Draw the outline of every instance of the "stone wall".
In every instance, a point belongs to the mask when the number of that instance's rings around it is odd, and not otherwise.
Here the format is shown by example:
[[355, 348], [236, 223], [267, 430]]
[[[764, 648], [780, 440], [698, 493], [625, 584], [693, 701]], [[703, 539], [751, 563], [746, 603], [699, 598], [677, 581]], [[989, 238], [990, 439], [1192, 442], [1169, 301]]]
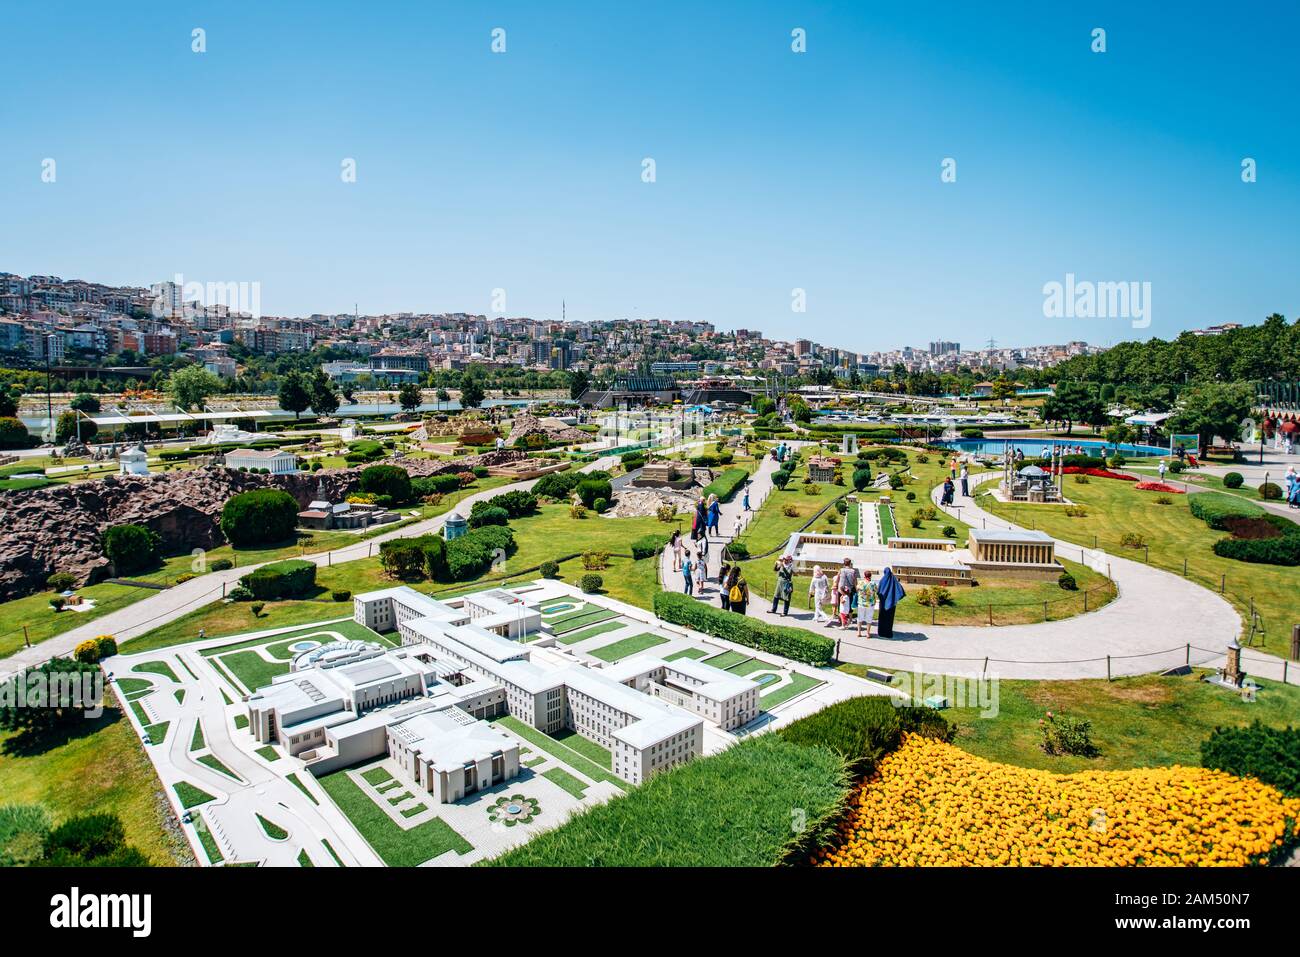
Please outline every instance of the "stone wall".
[[[338, 501], [356, 490], [363, 467], [279, 476], [259, 475], [214, 467], [139, 476], [117, 476], [9, 493], [0, 504], [0, 601], [12, 600], [44, 589], [47, 577], [57, 570], [72, 573], [80, 586], [100, 580], [110, 573], [99, 543], [102, 532], [111, 525], [143, 524], [161, 535], [165, 555], [201, 548], [209, 549], [225, 543], [218, 521], [225, 502], [237, 492], [266, 487], [283, 488], [304, 508], [322, 487], [329, 500]], [[525, 455], [513, 449], [450, 460], [408, 459], [394, 460], [414, 477], [458, 472], [517, 460]]]

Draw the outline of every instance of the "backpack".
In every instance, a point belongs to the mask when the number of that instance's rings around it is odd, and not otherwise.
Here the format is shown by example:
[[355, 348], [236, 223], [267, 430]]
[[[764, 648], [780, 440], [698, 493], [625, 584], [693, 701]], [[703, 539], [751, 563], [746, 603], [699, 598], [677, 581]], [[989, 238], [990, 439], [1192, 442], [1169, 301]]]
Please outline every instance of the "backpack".
[[732, 585], [728, 597], [730, 602], [735, 603], [739, 603], [744, 601], [744, 593], [739, 583]]

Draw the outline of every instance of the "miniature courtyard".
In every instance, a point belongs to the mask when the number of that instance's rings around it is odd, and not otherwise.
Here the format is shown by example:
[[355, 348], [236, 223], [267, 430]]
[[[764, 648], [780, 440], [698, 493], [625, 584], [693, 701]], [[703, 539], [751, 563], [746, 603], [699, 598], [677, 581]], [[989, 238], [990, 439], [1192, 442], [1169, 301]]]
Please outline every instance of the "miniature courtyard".
[[[495, 856], [561, 823], [575, 812], [630, 791], [637, 786], [618, 774], [610, 748], [570, 729], [543, 731], [499, 708], [477, 720], [458, 712], [467, 734], [518, 748], [511, 774], [446, 801], [420, 786], [397, 755], [385, 753], [339, 767], [331, 765], [329, 748], [293, 751], [284, 741], [264, 742], [257, 737], [258, 702], [323, 664], [327, 669], [358, 655], [364, 667], [413, 650], [395, 631], [377, 632], [353, 618], [330, 618], [314, 624], [223, 636], [112, 659], [109, 669], [115, 689], [201, 862], [211, 865], [308, 866], [464, 866]], [[758, 714], [731, 730], [704, 720], [698, 753], [712, 755], [749, 736], [848, 697], [890, 692], [880, 685], [834, 671], [812, 668], [660, 622], [650, 612], [545, 579], [512, 590], [490, 589], [480, 601], [517, 595], [538, 624], [509, 641], [547, 673], [612, 675], [607, 684], [650, 704], [689, 723], [692, 715], [615, 683], [657, 665], [708, 665], [724, 683], [741, 679], [757, 687]], [[400, 725], [439, 694], [446, 669], [430, 667], [425, 694], [322, 720], [337, 734], [367, 722]], [[471, 681], [457, 689], [467, 696], [478, 687]]]

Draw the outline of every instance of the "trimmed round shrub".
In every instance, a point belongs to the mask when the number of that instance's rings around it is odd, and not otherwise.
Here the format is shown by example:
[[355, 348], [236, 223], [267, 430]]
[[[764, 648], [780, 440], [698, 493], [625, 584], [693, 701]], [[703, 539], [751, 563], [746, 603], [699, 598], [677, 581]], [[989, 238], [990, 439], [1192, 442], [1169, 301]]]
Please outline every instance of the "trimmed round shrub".
[[116, 575], [127, 575], [153, 566], [158, 561], [159, 536], [145, 526], [130, 524], [108, 527], [101, 536], [101, 543], [105, 556], [112, 562]]
[[100, 658], [100, 653], [98, 645], [95, 639], [88, 639], [79, 643], [74, 650], [74, 657], [77, 661], [89, 664], [95, 664], [99, 662]]
[[1239, 473], [1235, 472], [1228, 472], [1223, 478], [1223, 484], [1225, 488], [1234, 489], [1240, 488], [1243, 484], [1244, 480], [1243, 476]]
[[471, 470], [476, 478], [484, 479], [489, 477], [490, 473], [489, 468], [482, 466], [476, 466]]
[[220, 521], [221, 529], [229, 541], [236, 546], [270, 544], [284, 541], [293, 535], [299, 509], [296, 500], [285, 491], [278, 489], [257, 489], [236, 494], [224, 506]]
[[773, 484], [777, 489], [784, 490], [790, 482], [792, 475], [791, 471], [784, 469], [779, 469], [772, 474], [771, 480]]
[[856, 491], [863, 491], [870, 485], [871, 479], [871, 472], [869, 467], [862, 467], [854, 470], [852, 474], [852, 484]]
[[957, 531], [954, 525], [945, 525], [942, 530], [942, 534], [948, 538], [955, 538], [957, 535]]
[[604, 513], [609, 507], [609, 503], [607, 499], [603, 498], [598, 498], [593, 502], [592, 509], [598, 513]]
[[595, 502], [599, 499], [604, 499], [607, 503], [612, 497], [612, 485], [608, 479], [594, 478], [585, 478], [576, 485], [576, 492], [582, 504], [588, 508], [595, 508]]
[[412, 539], [399, 539], [383, 542], [380, 546], [380, 554], [381, 566], [389, 577], [407, 581], [418, 580], [424, 576], [426, 567], [426, 559], [424, 551]]
[[1280, 500], [1283, 496], [1283, 492], [1281, 488], [1278, 484], [1271, 482], [1264, 482], [1259, 488], [1260, 497], [1266, 500]]
[[239, 583], [257, 599], [276, 600], [306, 596], [315, 586], [317, 566], [311, 562], [299, 559], [293, 559], [265, 565], [242, 577]]
[[506, 509], [490, 505], [485, 502], [477, 502], [473, 507], [467, 523], [472, 528], [478, 528], [491, 525], [504, 526], [508, 523], [509, 515]]
[[242, 585], [237, 585], [228, 590], [227, 597], [233, 601], [240, 602], [251, 601], [253, 597], [252, 592], [246, 587]]
[[476, 577], [487, 568], [491, 560], [489, 550], [482, 544], [466, 534], [446, 544], [446, 557], [449, 577], [454, 581], [466, 581]]
[[554, 561], [546, 561], [541, 564], [539, 571], [542, 577], [548, 579], [555, 579], [559, 578], [559, 565]]
[[69, 573], [65, 572], [56, 572], [48, 577], [46, 581], [46, 586], [57, 592], [61, 592], [69, 590], [73, 588], [75, 584], [75, 577]]
[[1170, 472], [1174, 474], [1181, 474], [1186, 468], [1186, 464], [1180, 460], [1173, 460], [1168, 467]]
[[1077, 582], [1073, 575], [1067, 571], [1061, 573], [1058, 579], [1058, 585], [1061, 589], [1075, 592], [1078, 588]]
[[234, 567], [232, 560], [223, 558], [213, 561], [209, 567], [211, 571], [221, 571], [228, 570]]
[[101, 635], [94, 639], [97, 647], [100, 660], [114, 656], [118, 653], [118, 646], [114, 637], [110, 635]]
[[589, 594], [593, 594], [599, 592], [603, 586], [603, 576], [593, 573], [587, 573], [582, 576], [580, 580], [580, 587], [583, 592]]
[[742, 561], [748, 559], [750, 553], [748, 547], [744, 542], [738, 541], [731, 541], [725, 547], [725, 551], [731, 558]]
[[445, 474], [413, 479], [411, 483], [413, 494], [421, 498], [434, 494], [443, 495], [459, 490], [461, 486], [460, 478], [456, 475], [449, 475]]
[[1265, 726], [1257, 719], [1249, 727], [1217, 728], [1201, 745], [1202, 767], [1219, 770], [1241, 777], [1253, 777], [1276, 788], [1288, 797], [1300, 797], [1300, 728], [1280, 728]]
[[351, 594], [350, 590], [335, 590], [331, 592], [331, 599], [336, 602], [346, 602], [351, 598]]
[[368, 466], [361, 473], [358, 486], [360, 492], [373, 494], [380, 497], [388, 496], [391, 503], [404, 503], [412, 498], [412, 483], [408, 472], [403, 468], [392, 465], [381, 464]]
[[25, 449], [35, 447], [39, 442], [38, 438], [30, 434], [24, 424], [18, 419], [14, 417], [2, 417], [0, 421], [0, 449]]
[[664, 535], [651, 533], [639, 537], [631, 542], [631, 554], [634, 559], [639, 560], [654, 557], [660, 554], [667, 540]]

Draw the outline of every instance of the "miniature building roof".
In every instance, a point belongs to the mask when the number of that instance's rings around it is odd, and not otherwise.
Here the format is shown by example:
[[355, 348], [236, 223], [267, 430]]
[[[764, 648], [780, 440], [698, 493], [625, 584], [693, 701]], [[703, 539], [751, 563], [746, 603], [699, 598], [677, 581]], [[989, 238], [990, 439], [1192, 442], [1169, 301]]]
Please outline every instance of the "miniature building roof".
[[417, 752], [429, 761], [435, 770], [442, 772], [455, 771], [468, 763], [478, 761], [500, 751], [520, 745], [517, 741], [504, 733], [492, 730], [482, 723], [471, 721], [468, 725], [456, 720], [453, 709], [420, 713], [392, 727], [390, 732], [404, 741], [411, 750]]
[[258, 450], [254, 449], [237, 449], [227, 453], [225, 457], [251, 458], [268, 460], [277, 458], [283, 456], [291, 456], [294, 454], [285, 450], [275, 449]]
[[968, 533], [968, 538], [982, 544], [1047, 544], [1053, 541], [1051, 536], [1040, 530], [1013, 530], [977, 529], [971, 528]]
[[1034, 465], [1031, 465], [1019, 470], [1018, 475], [1026, 477], [1044, 477], [1047, 473], [1039, 467]]

